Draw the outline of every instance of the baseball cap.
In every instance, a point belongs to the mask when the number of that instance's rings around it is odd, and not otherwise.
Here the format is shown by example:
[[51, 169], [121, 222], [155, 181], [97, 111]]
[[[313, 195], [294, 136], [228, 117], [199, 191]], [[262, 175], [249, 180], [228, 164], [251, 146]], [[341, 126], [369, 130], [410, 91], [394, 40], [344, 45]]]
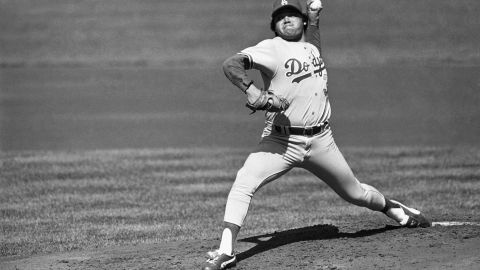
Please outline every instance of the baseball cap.
[[303, 14], [302, 9], [302, 7], [299, 1], [297, 0], [275, 0], [273, 4], [272, 18], [280, 11], [285, 8], [291, 8], [297, 11], [301, 14]]

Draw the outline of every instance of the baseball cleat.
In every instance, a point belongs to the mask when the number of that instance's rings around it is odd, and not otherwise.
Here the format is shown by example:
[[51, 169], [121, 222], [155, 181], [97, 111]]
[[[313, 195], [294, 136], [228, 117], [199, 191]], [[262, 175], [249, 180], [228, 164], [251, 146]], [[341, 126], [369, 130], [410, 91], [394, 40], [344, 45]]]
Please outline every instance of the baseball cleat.
[[235, 254], [231, 255], [224, 254], [219, 252], [218, 250], [213, 250], [215, 251], [211, 251], [207, 252], [208, 259], [205, 263], [202, 269], [205, 270], [219, 270], [226, 269], [232, 267], [236, 265], [236, 258]]
[[421, 227], [425, 228], [427, 227], [431, 227], [432, 225], [431, 221], [426, 218], [420, 211], [413, 208], [408, 207], [399, 202], [394, 200], [390, 200], [396, 208], [401, 208], [408, 217], [408, 219], [405, 224], [401, 224], [402, 226], [410, 228]]

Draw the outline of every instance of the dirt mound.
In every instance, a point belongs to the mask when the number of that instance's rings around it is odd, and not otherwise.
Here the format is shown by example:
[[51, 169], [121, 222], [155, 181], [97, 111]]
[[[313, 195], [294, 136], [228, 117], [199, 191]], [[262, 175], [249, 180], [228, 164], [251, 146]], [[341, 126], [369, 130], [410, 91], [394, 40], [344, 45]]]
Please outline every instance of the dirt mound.
[[[331, 225], [319, 225], [242, 238], [238, 244], [238, 263], [236, 269], [473, 269], [480, 264], [478, 249], [480, 245], [480, 231], [477, 225], [449, 226], [437, 226], [430, 228], [409, 229], [392, 226], [358, 229], [358, 225], [350, 224], [341, 228]], [[157, 244], [116, 247], [86, 251], [55, 254], [26, 258], [3, 258], [0, 269], [167, 269], [200, 269], [204, 259], [204, 252], [218, 245], [218, 239], [204, 240], [180, 241]]]

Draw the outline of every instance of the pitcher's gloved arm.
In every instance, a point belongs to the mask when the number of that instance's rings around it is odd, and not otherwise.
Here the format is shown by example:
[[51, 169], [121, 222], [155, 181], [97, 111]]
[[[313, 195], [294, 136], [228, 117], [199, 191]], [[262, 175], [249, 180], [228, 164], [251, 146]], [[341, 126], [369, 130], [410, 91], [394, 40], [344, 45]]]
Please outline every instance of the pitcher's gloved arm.
[[254, 112], [258, 110], [264, 110], [272, 112], [278, 112], [286, 110], [290, 104], [285, 98], [276, 95], [271, 91], [263, 91], [255, 86], [252, 80], [248, 78], [246, 70], [250, 69], [252, 65], [247, 55], [237, 54], [227, 59], [223, 64], [223, 69], [226, 76], [230, 81], [246, 94], [247, 98], [247, 102], [246, 106]]
[[235, 85], [241, 90], [245, 93], [248, 88], [254, 83], [250, 78], [249, 80], [246, 70], [250, 69], [251, 65], [248, 57], [244, 55], [240, 54], [235, 54], [224, 61], [223, 66], [223, 70], [227, 78]]

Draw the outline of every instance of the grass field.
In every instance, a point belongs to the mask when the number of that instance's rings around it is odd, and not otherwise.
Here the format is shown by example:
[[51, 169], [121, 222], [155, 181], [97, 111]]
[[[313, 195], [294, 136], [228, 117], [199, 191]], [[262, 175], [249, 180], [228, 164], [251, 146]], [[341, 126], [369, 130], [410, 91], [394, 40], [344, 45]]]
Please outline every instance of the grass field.
[[[2, 170], [0, 174], [1, 193], [0, 198], [1, 256], [43, 254], [61, 251], [86, 250], [98, 247], [126, 245], [140, 243], [161, 243], [180, 240], [209, 239], [218, 237], [224, 204], [235, 174], [248, 153], [247, 149], [211, 148], [187, 149], [162, 149], [62, 152], [31, 152], [3, 153], [1, 157]], [[435, 221], [479, 221], [480, 163], [480, 149], [420, 148], [345, 148], [345, 154], [359, 179], [376, 186], [386, 194], [423, 210]], [[319, 224], [333, 224], [339, 226], [356, 221], [359, 228], [392, 222], [383, 216], [348, 204], [340, 199], [324, 184], [303, 170], [294, 170], [286, 176], [260, 190], [255, 198], [242, 235], [251, 235]]]
[[[224, 77], [220, 67], [224, 58], [273, 35], [268, 28], [271, 1], [203, 0], [158, 1], [154, 0], [0, 0], [0, 269], [83, 269], [198, 269], [205, 251], [216, 247], [227, 195], [236, 173], [257, 141], [263, 124], [262, 114], [248, 115], [244, 98]], [[382, 0], [326, 0], [322, 18], [322, 48], [329, 71], [329, 93], [333, 107], [332, 123], [336, 140], [359, 179], [377, 187], [387, 195], [421, 209], [435, 221], [472, 222], [478, 224], [410, 230], [398, 228], [382, 215], [352, 206], [341, 200], [323, 183], [302, 170], [295, 170], [260, 190], [253, 201], [247, 221], [240, 235], [239, 269], [400, 269], [471, 269], [480, 264], [477, 252], [479, 246], [480, 136], [480, 48], [480, 3], [475, 0], [448, 1], [444, 0], [404, 1]]]

